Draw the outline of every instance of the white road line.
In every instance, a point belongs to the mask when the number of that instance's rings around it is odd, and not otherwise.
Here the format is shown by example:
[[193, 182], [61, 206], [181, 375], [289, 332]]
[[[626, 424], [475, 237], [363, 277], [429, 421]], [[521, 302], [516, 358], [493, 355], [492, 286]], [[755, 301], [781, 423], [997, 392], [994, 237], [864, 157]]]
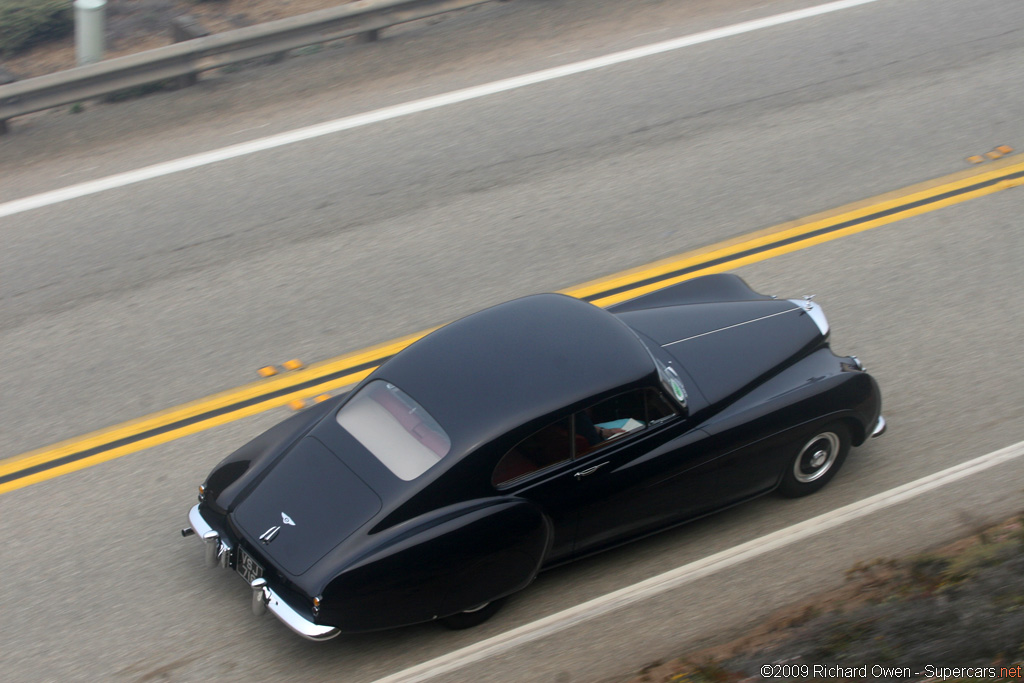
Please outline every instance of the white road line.
[[453, 671], [595, 618], [618, 609], [652, 597], [725, 569], [824, 532], [1020, 457], [1024, 454], [1024, 441], [1012, 445], [805, 521], [752, 540], [605, 595], [552, 615], [380, 679], [374, 683], [417, 683]]
[[140, 182], [319, 137], [520, 88], [635, 60], [703, 43], [818, 16], [878, 1], [874, 0], [839, 0], [839, 1], [710, 30], [582, 61], [392, 106], [205, 152], [10, 201], [0, 204], [0, 218], [17, 214]]

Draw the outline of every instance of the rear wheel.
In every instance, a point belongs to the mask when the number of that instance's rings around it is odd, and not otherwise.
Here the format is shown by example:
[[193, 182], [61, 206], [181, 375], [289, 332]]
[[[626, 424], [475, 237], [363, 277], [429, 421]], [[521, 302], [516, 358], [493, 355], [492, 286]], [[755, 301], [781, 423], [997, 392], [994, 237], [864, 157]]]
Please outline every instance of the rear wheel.
[[822, 489], [840, 469], [850, 449], [851, 441], [849, 429], [845, 424], [837, 422], [818, 430], [808, 437], [798, 442], [795, 454], [787, 467], [778, 490], [780, 494], [789, 497], [798, 497], [808, 495]]
[[498, 611], [504, 602], [504, 598], [494, 601], [488, 602], [468, 610], [440, 619], [440, 623], [446, 627], [453, 630], [460, 630], [474, 627], [486, 621]]

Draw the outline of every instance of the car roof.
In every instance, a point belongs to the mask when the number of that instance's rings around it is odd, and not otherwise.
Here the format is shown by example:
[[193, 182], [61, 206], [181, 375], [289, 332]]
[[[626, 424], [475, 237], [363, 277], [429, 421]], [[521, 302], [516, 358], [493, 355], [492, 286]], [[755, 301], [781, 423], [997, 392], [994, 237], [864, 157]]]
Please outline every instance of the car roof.
[[394, 383], [424, 407], [452, 437], [452, 456], [458, 457], [522, 425], [547, 416], [563, 408], [641, 380], [656, 372], [653, 361], [634, 332], [615, 316], [591, 304], [560, 294], [539, 294], [500, 304], [451, 323], [413, 344], [382, 365], [372, 376]]

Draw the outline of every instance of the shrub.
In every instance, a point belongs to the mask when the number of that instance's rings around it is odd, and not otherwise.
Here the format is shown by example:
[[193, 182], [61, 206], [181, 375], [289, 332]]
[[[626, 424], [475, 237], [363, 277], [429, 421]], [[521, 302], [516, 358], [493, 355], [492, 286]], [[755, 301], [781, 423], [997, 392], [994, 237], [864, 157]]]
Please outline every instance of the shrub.
[[0, 0], [0, 56], [7, 56], [39, 42], [61, 38], [73, 32], [73, 21], [72, 0]]

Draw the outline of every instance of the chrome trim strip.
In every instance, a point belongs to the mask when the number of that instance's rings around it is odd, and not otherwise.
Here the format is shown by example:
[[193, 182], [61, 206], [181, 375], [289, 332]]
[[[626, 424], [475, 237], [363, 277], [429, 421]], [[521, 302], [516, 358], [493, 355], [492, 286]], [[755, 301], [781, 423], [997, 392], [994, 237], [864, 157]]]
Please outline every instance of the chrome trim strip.
[[281, 525], [275, 525], [270, 528], [261, 535], [258, 539], [265, 545], [266, 545], [273, 541], [276, 536], [277, 536], [281, 529]]
[[336, 627], [316, 624], [310, 621], [300, 614], [289, 605], [268, 586], [262, 585], [262, 595], [266, 597], [266, 608], [294, 632], [303, 637], [315, 641], [323, 641], [336, 637], [341, 631]]
[[875, 438], [880, 436], [886, 432], [887, 426], [886, 420], [883, 416], [879, 415], [878, 419], [874, 428], [871, 434], [871, 438]]
[[661, 344], [662, 349], [672, 345], [709, 335], [725, 330], [731, 329], [778, 316], [802, 310], [805, 308], [801, 307], [787, 310], [756, 318], [706, 332], [663, 344]]

